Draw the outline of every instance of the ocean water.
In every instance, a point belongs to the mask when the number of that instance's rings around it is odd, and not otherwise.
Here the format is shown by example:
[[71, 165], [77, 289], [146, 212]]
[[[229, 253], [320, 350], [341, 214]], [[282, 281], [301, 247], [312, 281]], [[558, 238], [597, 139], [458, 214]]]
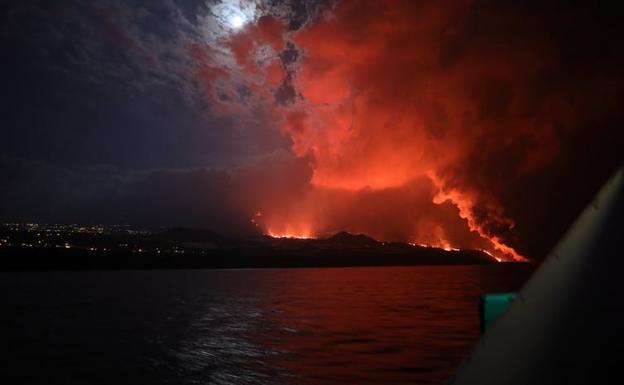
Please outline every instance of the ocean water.
[[478, 296], [486, 292], [517, 290], [530, 274], [529, 266], [499, 264], [490, 266], [435, 266], [372, 268], [274, 269], [227, 270], [19, 273], [0, 273], [0, 337], [3, 353], [0, 375], [11, 384], [418, 384], [440, 384], [446, 381], [479, 338]]

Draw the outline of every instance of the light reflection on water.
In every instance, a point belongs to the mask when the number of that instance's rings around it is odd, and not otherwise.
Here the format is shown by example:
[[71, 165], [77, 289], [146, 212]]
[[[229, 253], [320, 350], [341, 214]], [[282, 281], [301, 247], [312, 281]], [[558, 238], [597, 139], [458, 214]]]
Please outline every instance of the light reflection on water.
[[477, 297], [484, 292], [516, 290], [529, 274], [528, 267], [496, 265], [491, 266], [378, 268], [193, 271], [14, 273], [0, 274], [0, 304], [4, 308], [0, 335], [10, 358], [0, 371], [0, 375], [16, 378], [17, 383], [252, 384], [364, 384], [443, 383], [467, 354], [478, 337]]

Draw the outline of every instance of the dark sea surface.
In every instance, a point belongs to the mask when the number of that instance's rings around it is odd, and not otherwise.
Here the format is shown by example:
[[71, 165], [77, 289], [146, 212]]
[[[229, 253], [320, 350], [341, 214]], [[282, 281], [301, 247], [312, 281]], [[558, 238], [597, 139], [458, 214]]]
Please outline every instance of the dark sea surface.
[[530, 274], [530, 266], [500, 264], [485, 266], [435, 266], [371, 268], [275, 269], [232, 270], [0, 273], [0, 335], [3, 353], [0, 374], [6, 384], [392, 384], [442, 384], [450, 377], [479, 337], [478, 296], [486, 292], [517, 290]]

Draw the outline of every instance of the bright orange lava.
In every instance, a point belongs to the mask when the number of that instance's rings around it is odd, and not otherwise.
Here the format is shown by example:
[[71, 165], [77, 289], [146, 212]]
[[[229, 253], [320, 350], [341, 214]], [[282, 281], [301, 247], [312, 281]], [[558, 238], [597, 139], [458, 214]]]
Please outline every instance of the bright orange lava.
[[[309, 232], [301, 233], [303, 232], [277, 232], [269, 230], [264, 234], [270, 237], [278, 239], [318, 239]], [[443, 244], [436, 244], [434, 245], [422, 243], [417, 243], [409, 242], [408, 244], [416, 247], [435, 248], [442, 249], [446, 251], [460, 251], [460, 248], [452, 247], [446, 240], [442, 240]], [[492, 253], [484, 249], [479, 250], [483, 252], [498, 262], [504, 262], [505, 260], [492, 254]]]
[[[518, 253], [511, 247], [505, 244], [499, 237], [489, 234], [477, 221], [474, 216], [472, 208], [476, 206], [475, 202], [476, 200], [475, 195], [468, 192], [463, 192], [456, 189], [451, 189], [445, 188], [444, 182], [433, 173], [428, 173], [430, 177], [439, 190], [438, 194], [434, 197], [433, 202], [436, 204], [441, 204], [447, 202], [451, 202], [458, 208], [460, 217], [466, 220], [470, 230], [477, 233], [481, 237], [489, 241], [494, 249], [504, 255], [506, 258], [499, 256], [493, 256], [497, 261], [510, 260], [521, 262], [528, 262], [526, 258]], [[514, 222], [510, 219], [504, 216], [502, 207], [491, 203], [489, 207], [489, 215], [498, 223], [506, 225], [511, 230], [514, 226]], [[489, 251], [488, 254], [492, 255]]]
[[310, 232], [279, 232], [268, 230], [265, 235], [272, 237], [272, 238], [287, 239], [314, 239], [314, 238]]

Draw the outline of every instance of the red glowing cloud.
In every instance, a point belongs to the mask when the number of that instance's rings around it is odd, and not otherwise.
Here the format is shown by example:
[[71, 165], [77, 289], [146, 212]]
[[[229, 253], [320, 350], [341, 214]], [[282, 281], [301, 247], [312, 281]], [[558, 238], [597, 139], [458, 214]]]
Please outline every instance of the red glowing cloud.
[[[263, 106], [291, 142], [293, 154], [308, 161], [311, 173], [308, 183], [297, 188], [295, 195], [275, 197], [256, 203], [262, 215], [253, 222], [269, 234], [313, 237], [341, 230], [366, 233], [381, 240], [397, 240], [441, 246], [484, 249], [501, 259], [522, 260], [516, 223], [506, 208], [511, 196], [519, 197], [511, 188], [565, 156], [561, 138], [574, 130], [590, 109], [608, 108], [592, 100], [578, 109], [579, 93], [552, 79], [573, 76], [559, 71], [565, 62], [552, 35], [536, 27], [504, 6], [485, 7], [468, 0], [442, 5], [434, 2], [339, 1], [332, 14], [320, 17], [299, 30], [289, 31], [286, 24], [266, 15], [225, 40], [251, 91], [265, 99], [274, 97], [274, 103]], [[595, 78], [583, 91], [596, 92], [605, 81]], [[287, 47], [297, 50], [294, 57], [284, 55]], [[215, 70], [206, 70], [204, 77], [215, 77]]]
[[[471, 186], [454, 185], [446, 175], [454, 173], [456, 164], [460, 164], [480, 145], [485, 152], [525, 135], [526, 124], [520, 116], [525, 104], [504, 93], [533, 75], [524, 61], [500, 56], [484, 47], [441, 63], [455, 32], [448, 26], [461, 25], [468, 6], [443, 8], [434, 5], [414, 7], [411, 2], [387, 4], [380, 2], [341, 2], [332, 19], [318, 23], [296, 34], [292, 39], [306, 52], [294, 83], [305, 99], [288, 114], [283, 130], [292, 136], [294, 152], [302, 156], [310, 154], [313, 160], [312, 185], [319, 189], [370, 190], [396, 189], [422, 177], [431, 178], [437, 190], [432, 200], [436, 205], [448, 201], [456, 205], [469, 230], [489, 241], [491, 250], [512, 259], [523, 259], [504, 241], [503, 236], [489, 230], [492, 226], [508, 232], [513, 226], [513, 221], [505, 216], [504, 210], [493, 194], [483, 194]], [[418, 220], [414, 219], [409, 239], [439, 243], [447, 242], [439, 222], [414, 225]], [[477, 93], [490, 84], [498, 105], [491, 106]], [[534, 52], [518, 52], [518, 56], [536, 56]], [[473, 213], [481, 210], [480, 219]]]

